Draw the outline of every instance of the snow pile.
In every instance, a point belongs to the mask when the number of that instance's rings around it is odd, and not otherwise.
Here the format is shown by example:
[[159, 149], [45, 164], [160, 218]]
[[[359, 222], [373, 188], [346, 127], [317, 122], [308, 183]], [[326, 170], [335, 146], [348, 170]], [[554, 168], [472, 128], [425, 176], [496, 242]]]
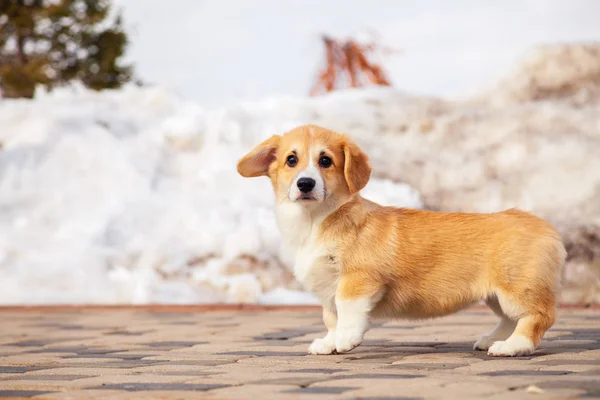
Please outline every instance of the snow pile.
[[294, 281], [274, 220], [271, 188], [267, 179], [242, 179], [234, 170], [239, 156], [267, 137], [309, 122], [350, 134], [368, 153], [373, 165], [373, 178], [362, 194], [382, 204], [423, 207], [448, 211], [491, 212], [513, 207], [529, 210], [555, 224], [565, 239], [570, 256], [563, 275], [563, 302], [600, 301], [600, 201], [600, 134], [599, 45], [561, 45], [539, 48], [494, 90], [468, 101], [450, 101], [409, 95], [390, 88], [348, 91], [316, 98], [280, 98], [209, 112], [157, 88], [134, 88], [100, 93], [59, 91], [30, 101], [0, 101], [0, 224], [0, 303], [165, 303], [232, 302], [305, 303], [314, 301]]
[[[243, 105], [227, 110], [207, 111], [173, 96], [161, 89], [129, 87], [120, 91], [94, 92], [66, 89], [40, 95], [35, 101], [0, 101], [0, 253], [0, 304], [81, 303], [181, 303], [224, 302], [306, 303], [314, 301], [294, 281], [288, 261], [280, 249], [280, 238], [273, 215], [273, 197], [268, 179], [243, 179], [235, 172], [235, 163], [241, 155], [268, 136], [314, 120], [319, 110], [347, 106], [343, 101], [290, 99]], [[422, 207], [418, 193], [408, 186], [374, 178], [365, 190], [365, 196], [382, 203], [414, 207]], [[344, 113], [361, 114], [361, 101], [355, 100], [353, 110], [345, 109]]]
[[574, 105], [600, 104], [600, 45], [595, 43], [576, 45], [568, 44], [539, 46], [530, 51], [512, 74], [502, 81], [491, 95], [492, 101], [497, 104], [504, 104], [512, 102], [518, 102], [548, 100], [560, 100], [569, 102]]

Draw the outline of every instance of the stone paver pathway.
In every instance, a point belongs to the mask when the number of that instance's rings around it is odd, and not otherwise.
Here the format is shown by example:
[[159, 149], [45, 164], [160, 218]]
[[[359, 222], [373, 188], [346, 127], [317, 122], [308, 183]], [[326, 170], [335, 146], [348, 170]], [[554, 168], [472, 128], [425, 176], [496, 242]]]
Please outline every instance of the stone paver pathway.
[[250, 308], [243, 310], [204, 307], [78, 308], [0, 308], [0, 397], [30, 397], [56, 399], [116, 398], [243, 399], [489, 399], [600, 398], [600, 309], [562, 309], [557, 324], [549, 332], [535, 355], [515, 358], [493, 358], [471, 349], [475, 340], [494, 326], [497, 318], [484, 308], [474, 308], [449, 317], [426, 321], [376, 322], [363, 344], [347, 355], [309, 356], [306, 351], [310, 341], [325, 334], [319, 311], [313, 308], [270, 309]]

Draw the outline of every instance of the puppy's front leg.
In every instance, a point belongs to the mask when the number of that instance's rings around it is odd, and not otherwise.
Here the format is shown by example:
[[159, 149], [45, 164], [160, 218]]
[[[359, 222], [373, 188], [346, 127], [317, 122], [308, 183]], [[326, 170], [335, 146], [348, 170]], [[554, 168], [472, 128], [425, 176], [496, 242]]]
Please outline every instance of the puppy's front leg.
[[362, 277], [343, 277], [340, 282], [336, 295], [335, 301], [338, 315], [335, 343], [335, 348], [338, 353], [348, 352], [361, 344], [364, 334], [368, 328], [368, 321], [369, 313], [375, 304], [381, 297], [379, 289], [376, 284], [372, 284]]
[[312, 343], [309, 348], [309, 354], [332, 354], [336, 348], [335, 344], [337, 317], [335, 310], [332, 309], [334, 305], [328, 306], [323, 305], [323, 319], [324, 323], [328, 330], [327, 335], [323, 338], [315, 339]]

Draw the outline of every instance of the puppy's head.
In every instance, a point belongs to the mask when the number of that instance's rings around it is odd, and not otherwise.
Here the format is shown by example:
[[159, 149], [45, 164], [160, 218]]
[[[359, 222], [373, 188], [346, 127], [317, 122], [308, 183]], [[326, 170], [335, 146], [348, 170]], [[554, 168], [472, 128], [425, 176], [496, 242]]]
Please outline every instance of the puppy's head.
[[245, 177], [268, 176], [272, 182], [278, 202], [292, 202], [308, 206], [321, 204], [329, 199], [343, 200], [351, 195], [360, 191], [368, 182], [371, 170], [367, 157], [354, 142], [346, 136], [318, 126], [307, 125], [296, 128], [281, 136], [275, 135], [261, 143], [241, 159], [237, 165], [238, 172]]

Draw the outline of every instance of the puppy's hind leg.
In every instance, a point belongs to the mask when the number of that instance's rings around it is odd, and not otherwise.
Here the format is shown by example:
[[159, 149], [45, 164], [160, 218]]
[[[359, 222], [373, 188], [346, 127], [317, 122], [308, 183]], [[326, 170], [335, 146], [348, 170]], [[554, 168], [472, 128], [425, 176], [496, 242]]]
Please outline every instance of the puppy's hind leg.
[[491, 297], [486, 300], [486, 303], [491, 310], [500, 318], [500, 320], [496, 327], [487, 335], [482, 336], [474, 345], [474, 350], [481, 350], [485, 351], [497, 341], [501, 341], [507, 339], [513, 332], [516, 326], [516, 322], [508, 317], [502, 310], [496, 297]]
[[546, 331], [554, 324], [556, 313], [556, 297], [558, 278], [567, 253], [557, 233], [545, 226], [545, 234], [530, 243], [530, 247], [527, 251], [531, 254], [530, 263], [519, 266], [507, 264], [503, 279], [497, 280], [505, 289], [497, 288], [496, 293], [502, 311], [517, 322], [514, 332], [505, 340], [497, 341], [488, 348], [488, 355], [495, 356], [514, 356], [527, 355], [534, 352]]
[[516, 328], [513, 334], [504, 341], [497, 341], [488, 349], [488, 355], [495, 356], [506, 356], [504, 357], [527, 355], [533, 353], [535, 349], [540, 342], [543, 335], [546, 330], [553, 325], [554, 319], [554, 315], [542, 314], [534, 314], [525, 316], [518, 321]]
[[333, 306], [323, 306], [323, 321], [328, 330], [328, 332], [324, 338], [315, 339], [309, 347], [309, 354], [331, 354], [336, 350], [335, 340], [336, 334], [337, 316]]
[[514, 331], [505, 341], [497, 341], [488, 348], [488, 355], [493, 356], [503, 356], [505, 357], [527, 355], [533, 353], [541, 341], [544, 334], [554, 323], [556, 310], [554, 295], [549, 290], [545, 294], [543, 301], [538, 301], [537, 307], [531, 307], [532, 302], [519, 304], [515, 298], [511, 299], [501, 299], [500, 303], [504, 310], [508, 304], [513, 309], [513, 313], [519, 311], [518, 321]]

